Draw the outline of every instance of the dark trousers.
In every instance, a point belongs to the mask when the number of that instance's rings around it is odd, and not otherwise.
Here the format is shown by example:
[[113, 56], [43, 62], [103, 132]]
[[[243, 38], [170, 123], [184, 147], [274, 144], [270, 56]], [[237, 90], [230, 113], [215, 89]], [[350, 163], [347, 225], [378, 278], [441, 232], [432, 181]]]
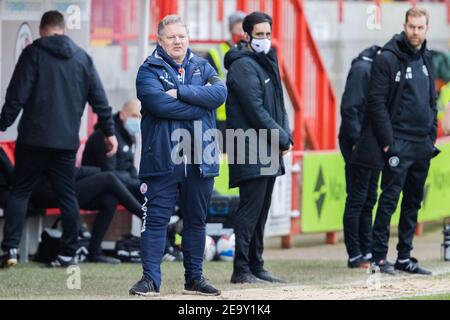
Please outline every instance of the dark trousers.
[[114, 217], [118, 204], [122, 205], [131, 213], [142, 219], [142, 212], [141, 205], [137, 199], [113, 173], [107, 172], [103, 172], [90, 177], [77, 181], [77, 192], [80, 204], [83, 209], [94, 210], [98, 210], [92, 230], [92, 237], [90, 241], [89, 250], [89, 255], [98, 255], [102, 253], [101, 244]]
[[160, 266], [164, 252], [168, 224], [173, 213], [178, 194], [180, 194], [180, 208], [183, 214], [182, 250], [184, 259], [185, 277], [186, 282], [199, 279], [203, 273], [203, 259], [205, 244], [207, 207], [213, 192], [214, 178], [201, 178], [198, 165], [176, 165], [173, 173], [162, 176], [154, 177], [143, 180], [143, 190], [147, 189], [145, 193], [143, 229], [141, 235], [141, 256], [144, 275], [153, 281], [156, 287], [160, 289], [161, 281], [161, 273]]
[[234, 273], [255, 273], [264, 270], [263, 249], [264, 251], [264, 230], [268, 215], [271, 203], [273, 190], [276, 178], [274, 177], [258, 178], [242, 182], [239, 186], [240, 196], [240, 203], [238, 209], [231, 218], [233, 223], [235, 234], [236, 243], [235, 248]]
[[346, 182], [349, 184], [344, 215], [344, 238], [347, 251], [349, 258], [354, 258], [361, 255], [365, 255], [371, 253], [372, 237], [372, 212], [377, 200], [377, 193], [380, 171], [355, 165], [352, 165], [350, 171], [350, 181]]
[[140, 190], [140, 179], [131, 177], [128, 173], [124, 173], [115, 171], [113, 171], [119, 179], [132, 194], [134, 195], [138, 202], [143, 203], [144, 199], [144, 194], [143, 196]]
[[[113, 172], [99, 172], [84, 177], [76, 181], [75, 187], [78, 201], [80, 208], [88, 210], [98, 210], [98, 214], [96, 215], [92, 231], [92, 237], [90, 242], [89, 251], [89, 255], [96, 255], [101, 254], [101, 244], [112, 221], [116, 211], [117, 205], [121, 204], [129, 211], [139, 217], [142, 217], [141, 205]], [[33, 205], [40, 208], [45, 208], [57, 206], [56, 198], [52, 191], [45, 188], [38, 188], [33, 191], [31, 198]]]
[[340, 146], [345, 162], [345, 169], [347, 197], [343, 220], [345, 245], [350, 259], [361, 255], [365, 255], [371, 253], [372, 243], [372, 212], [377, 200], [377, 193], [380, 170], [371, 169], [356, 165], [351, 165], [351, 155], [353, 146], [346, 140], [340, 138]]
[[351, 178], [350, 174], [351, 158], [353, 146], [348, 140], [340, 138], [339, 140], [339, 144], [342, 156], [343, 156], [345, 164], [345, 171], [346, 187], [346, 191], [348, 195], [349, 191], [349, 190]]
[[59, 254], [66, 256], [74, 256], [77, 249], [77, 243], [80, 220], [79, 209], [74, 187], [75, 181], [74, 173], [76, 152], [23, 145], [17, 143], [15, 151], [15, 158], [16, 162], [15, 166], [13, 182], [10, 198], [8, 200], [5, 211], [4, 238], [2, 244], [3, 251], [19, 247], [23, 228], [25, 223], [28, 204], [32, 190], [45, 172], [47, 172], [60, 209], [62, 214], [62, 224], [63, 232], [60, 250]]
[[[428, 174], [433, 147], [430, 142], [414, 142], [396, 139], [389, 153], [386, 166], [383, 172], [382, 183], [382, 193], [379, 200], [378, 208], [373, 229], [373, 254], [375, 261], [385, 260], [387, 256], [391, 217], [396, 210], [400, 194], [403, 190], [403, 199], [401, 205], [401, 214], [398, 228], [399, 240], [397, 247], [398, 255], [398, 259], [408, 259], [413, 248], [412, 244], [418, 216], [424, 193], [424, 187]], [[398, 166], [392, 158], [393, 156], [397, 156], [399, 160]]]

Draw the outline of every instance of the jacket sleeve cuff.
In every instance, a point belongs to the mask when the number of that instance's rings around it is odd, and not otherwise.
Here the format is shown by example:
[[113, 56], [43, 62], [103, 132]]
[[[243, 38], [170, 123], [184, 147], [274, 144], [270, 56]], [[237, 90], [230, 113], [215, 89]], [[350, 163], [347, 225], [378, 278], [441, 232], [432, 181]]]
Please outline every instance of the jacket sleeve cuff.
[[290, 149], [291, 145], [291, 138], [286, 132], [280, 134], [280, 150], [282, 151], [286, 151]]
[[6, 131], [8, 127], [3, 123], [2, 119], [0, 119], [0, 131], [2, 132]]
[[187, 93], [186, 86], [182, 85], [179, 85], [177, 89], [177, 95], [179, 100], [185, 101], [184, 98], [185, 96], [186, 98]]
[[390, 132], [388, 132], [382, 135], [381, 136], [380, 143], [381, 141], [381, 147], [383, 148], [387, 146], [389, 146], [393, 143], [394, 137], [393, 139], [393, 134]]
[[104, 124], [101, 126], [101, 130], [106, 137], [110, 137], [115, 135], [115, 131], [114, 126], [110, 125], [109, 126], [109, 122], [108, 124]]

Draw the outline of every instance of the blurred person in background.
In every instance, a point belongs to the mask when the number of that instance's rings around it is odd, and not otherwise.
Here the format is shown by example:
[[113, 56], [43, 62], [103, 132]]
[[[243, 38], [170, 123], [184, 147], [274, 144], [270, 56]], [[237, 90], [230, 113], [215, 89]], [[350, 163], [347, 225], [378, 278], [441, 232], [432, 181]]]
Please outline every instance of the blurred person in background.
[[[246, 15], [242, 11], [238, 11], [228, 16], [228, 22], [230, 38], [227, 42], [224, 42], [210, 49], [206, 57], [209, 63], [214, 67], [220, 78], [224, 81], [226, 80], [227, 70], [224, 65], [224, 57], [229, 50], [242, 41], [244, 37], [243, 22]], [[223, 137], [226, 137], [226, 108], [224, 103], [221, 107], [216, 110], [216, 115], [217, 127], [222, 133]], [[221, 151], [226, 154], [226, 144], [224, 143]]]
[[370, 267], [372, 234], [372, 212], [377, 199], [377, 193], [380, 170], [357, 164], [351, 164], [351, 156], [354, 148], [361, 135], [361, 129], [363, 125], [369, 87], [370, 75], [373, 60], [378, 54], [381, 48], [375, 45], [362, 51], [353, 61], [348, 75], [344, 92], [341, 103], [341, 115], [342, 121], [339, 134], [340, 149], [345, 161], [345, 171], [347, 198], [344, 214], [344, 233], [345, 243], [349, 259], [347, 264], [348, 268], [365, 268]]
[[65, 267], [78, 264], [75, 257], [80, 223], [80, 213], [75, 191], [75, 166], [76, 154], [79, 147], [79, 132], [81, 120], [86, 104], [89, 103], [99, 118], [99, 125], [107, 138], [108, 148], [108, 156], [113, 156], [117, 151], [117, 140], [115, 136], [111, 109], [101, 82], [92, 60], [86, 52], [75, 44], [65, 33], [65, 18], [59, 11], [48, 11], [42, 17], [39, 30], [41, 37], [25, 48], [20, 56], [7, 91], [3, 108], [0, 117], [0, 131], [2, 132], [12, 125], [22, 110], [23, 112], [18, 129], [18, 136], [15, 151], [15, 168], [11, 191], [5, 210], [4, 238], [1, 246], [4, 253], [2, 260], [3, 267], [11, 267], [17, 265], [17, 253], [26, 219], [27, 207], [32, 190], [45, 172], [47, 172], [61, 212], [63, 233], [59, 255], [50, 263], [48, 267]]

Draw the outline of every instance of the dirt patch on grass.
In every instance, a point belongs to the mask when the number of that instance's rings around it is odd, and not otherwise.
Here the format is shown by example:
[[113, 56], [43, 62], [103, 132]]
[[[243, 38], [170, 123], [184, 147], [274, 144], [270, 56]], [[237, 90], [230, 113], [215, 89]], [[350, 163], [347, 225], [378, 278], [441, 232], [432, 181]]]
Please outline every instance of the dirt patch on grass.
[[199, 300], [203, 299], [226, 300], [338, 300], [371, 299], [397, 299], [410, 297], [438, 295], [446, 293], [450, 293], [450, 268], [433, 271], [435, 275], [430, 277], [402, 274], [395, 276], [391, 276], [379, 274], [368, 274], [366, 280], [352, 283], [328, 286], [304, 285], [269, 286], [265, 288], [256, 288], [224, 291], [221, 296], [212, 298], [207, 297], [180, 295], [170, 295], [162, 296], [158, 299], [171, 300]]

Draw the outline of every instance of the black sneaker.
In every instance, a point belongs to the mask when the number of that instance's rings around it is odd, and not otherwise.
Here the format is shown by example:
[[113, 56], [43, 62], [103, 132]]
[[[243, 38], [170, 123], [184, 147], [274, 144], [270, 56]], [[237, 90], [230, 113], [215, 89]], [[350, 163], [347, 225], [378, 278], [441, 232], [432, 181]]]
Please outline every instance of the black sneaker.
[[371, 263], [362, 257], [360, 257], [355, 260], [352, 261], [348, 260], [347, 265], [347, 267], [351, 269], [355, 269], [359, 268], [362, 269], [366, 269], [370, 267]]
[[386, 260], [380, 260], [380, 261], [372, 263], [371, 268], [372, 273], [376, 273], [378, 271], [382, 273], [388, 274], [391, 275], [396, 275], [396, 273], [394, 269], [394, 265], [390, 263]]
[[91, 263], [95, 263], [114, 264], [120, 264], [121, 262], [120, 260], [112, 257], [110, 257], [103, 255], [99, 254], [101, 255], [88, 255], [86, 259], [86, 262]]
[[270, 282], [261, 279], [257, 277], [251, 273], [233, 273], [230, 282], [234, 284], [242, 284], [246, 283], [251, 284], [267, 284]]
[[430, 275], [432, 275], [432, 272], [419, 266], [418, 260], [415, 258], [410, 258], [409, 260], [403, 263], [401, 263], [397, 260], [395, 264], [395, 270], [397, 270], [413, 274]]
[[263, 280], [267, 282], [274, 283], [282, 283], [284, 284], [288, 282], [284, 280], [275, 276], [274, 276], [267, 271], [265, 270], [258, 272], [252, 274], [259, 279]]
[[129, 295], [136, 296], [141, 296], [145, 297], [158, 296], [160, 295], [160, 292], [156, 289], [154, 284], [153, 281], [148, 279], [144, 276], [143, 276], [141, 280], [136, 283], [129, 291]]
[[183, 294], [190, 295], [215, 296], [219, 296], [221, 293], [221, 291], [213, 286], [203, 277], [199, 278], [201, 279], [191, 281], [185, 284]]
[[18, 262], [18, 250], [16, 249], [10, 249], [2, 255], [2, 268], [10, 268], [16, 266]]
[[57, 256], [54, 260], [47, 264], [46, 267], [51, 268], [64, 268], [72, 266], [77, 266], [78, 264], [76, 257], [72, 257], [69, 261], [64, 260], [61, 256]]

